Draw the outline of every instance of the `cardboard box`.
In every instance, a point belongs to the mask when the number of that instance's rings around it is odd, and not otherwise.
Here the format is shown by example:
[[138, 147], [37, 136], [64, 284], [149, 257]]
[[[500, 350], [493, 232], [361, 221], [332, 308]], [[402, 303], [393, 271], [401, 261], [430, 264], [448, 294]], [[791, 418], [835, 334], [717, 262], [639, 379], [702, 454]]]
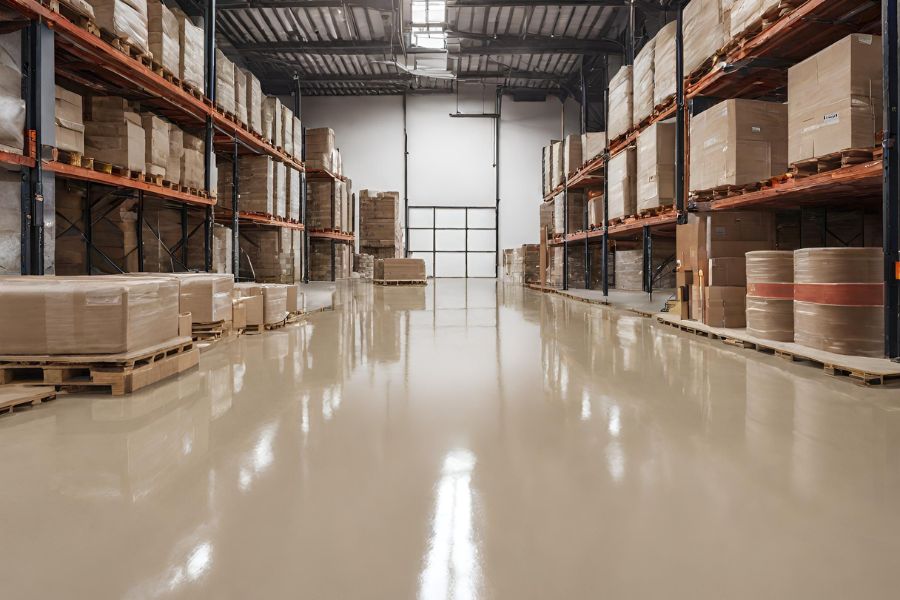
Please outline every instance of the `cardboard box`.
[[169, 123], [155, 115], [147, 113], [140, 116], [145, 135], [145, 166], [144, 171], [148, 174], [166, 176], [169, 163], [170, 142], [169, 138], [170, 128]]
[[223, 321], [231, 321], [231, 301], [234, 285], [234, 276], [230, 274], [198, 273], [185, 272], [183, 273], [162, 273], [158, 274], [144, 273], [127, 273], [128, 277], [143, 278], [165, 277], [177, 281], [179, 285], [179, 297], [180, 313], [190, 313], [194, 324], [208, 324]]
[[713, 258], [709, 259], [709, 267], [706, 282], [711, 286], [729, 286], [746, 287], [746, 260], [744, 256], [737, 257]]
[[97, 24], [100, 28], [119, 38], [123, 39], [136, 48], [149, 54], [147, 3], [143, 1], [109, 0], [91, 0]]
[[280, 123], [282, 129], [281, 138], [283, 142], [283, 148], [285, 153], [292, 156], [295, 154], [294, 143], [294, 130], [293, 132], [294, 119], [293, 112], [286, 106], [282, 105], [282, 110]]
[[248, 122], [248, 114], [247, 95], [248, 79], [245, 71], [240, 68], [236, 65], [233, 65], [234, 71], [234, 95], [235, 113], [239, 122], [246, 126]]
[[[239, 157], [238, 166], [240, 201], [240, 208], [244, 211], [275, 215], [277, 198], [276, 193], [275, 164], [272, 158], [266, 155], [245, 155]], [[217, 197], [217, 205], [230, 209], [232, 205], [232, 163], [227, 163], [219, 172], [219, 193]], [[278, 163], [283, 169], [285, 165]]]
[[301, 301], [302, 296], [299, 292], [299, 287], [294, 284], [284, 286], [287, 294], [286, 301], [286, 310], [290, 313], [297, 313], [302, 310]]
[[782, 0], [723, 0], [722, 7], [726, 22], [726, 37], [730, 40], [741, 36], [761, 19], [765, 13], [779, 6]]
[[744, 211], [730, 212], [716, 212], [705, 214], [690, 213], [687, 224], [676, 226], [676, 258], [680, 271], [693, 271], [697, 280], [702, 270], [704, 276], [703, 283], [707, 284], [710, 270], [709, 259], [726, 258], [741, 258], [748, 252], [758, 250], [770, 250], [775, 248], [775, 217], [774, 213]]
[[689, 270], [680, 270], [676, 272], [676, 287], [679, 288], [688, 287], [688, 288], [694, 284], [694, 272]]
[[56, 148], [70, 152], [75, 152], [83, 154], [85, 145], [84, 136], [85, 128], [83, 118], [83, 101], [80, 95], [56, 85], [55, 113], [56, 135]]
[[607, 137], [605, 132], [589, 132], [581, 135], [582, 157], [584, 164], [600, 156], [606, 150]]
[[120, 122], [89, 121], [85, 122], [85, 153], [99, 161], [106, 162], [116, 166], [139, 172], [144, 172], [146, 165], [146, 143], [145, 132], [141, 125], [128, 120]]
[[564, 160], [563, 156], [564, 146], [564, 141], [554, 142], [551, 145], [551, 159], [552, 163], [551, 168], [551, 173], [552, 177], [551, 182], [551, 190], [555, 189], [563, 184], [564, 180]]
[[192, 333], [192, 314], [188, 312], [179, 314], [178, 325], [178, 337], [191, 337]]
[[374, 278], [377, 280], [396, 281], [424, 281], [426, 278], [426, 272], [424, 260], [418, 259], [394, 258], [396, 259], [380, 259], [375, 262], [375, 267]]
[[235, 114], [236, 110], [235, 99], [235, 69], [234, 65], [221, 50], [216, 49], [216, 103], [224, 112]]
[[150, 51], [157, 63], [161, 64], [163, 68], [173, 75], [178, 76], [181, 70], [181, 53], [179, 37], [179, 21], [173, 12], [159, 0], [147, 0], [149, 44]]
[[609, 197], [608, 216], [610, 220], [617, 218], [621, 219], [635, 214], [637, 209], [636, 194], [636, 149], [628, 148], [610, 159], [607, 170]]
[[636, 177], [637, 211], [673, 205], [675, 192], [675, 160], [676, 124], [670, 121], [654, 123], [640, 134], [637, 141], [636, 158]]
[[259, 79], [249, 71], [244, 71], [247, 80], [246, 93], [246, 105], [248, 118], [247, 125], [251, 131], [258, 134], [262, 134], [262, 110], [263, 96]]
[[[703, 289], [703, 322], [709, 326], [723, 328], [746, 328], [746, 310], [745, 306], [746, 288], [742, 287], [709, 286]], [[699, 292], [699, 289], [695, 286], [691, 293]]]
[[165, 180], [175, 183], [181, 183], [182, 178], [181, 171], [182, 162], [184, 154], [184, 138], [182, 130], [176, 124], [168, 123], [168, 137], [169, 145], [168, 160], [166, 164], [165, 176]]
[[870, 148], [876, 146], [876, 135], [883, 130], [882, 44], [881, 37], [854, 33], [812, 57], [791, 68], [788, 73], [789, 107], [788, 111], [789, 143], [788, 159], [790, 163], [821, 156], [851, 148]]
[[609, 84], [609, 121], [607, 129], [609, 139], [615, 139], [626, 133], [631, 129], [633, 121], [633, 66], [627, 65], [620, 68]]
[[204, 142], [198, 137], [185, 132], [182, 137], [183, 141], [183, 151], [181, 159], [181, 183], [185, 186], [197, 189], [203, 189], [205, 180], [204, 153], [203, 155]]
[[563, 147], [563, 172], [570, 176], [581, 167], [583, 163], [582, 158], [581, 134], [570, 134], [565, 139]]
[[306, 163], [309, 169], [316, 169], [334, 171], [338, 171], [338, 154], [336, 150], [334, 130], [328, 128], [317, 128], [313, 129], [308, 129], [306, 133]]
[[277, 148], [283, 147], [281, 119], [282, 113], [281, 103], [278, 98], [271, 96], [265, 96], [262, 102], [262, 134], [264, 138], [268, 140]]
[[676, 79], [675, 75], [676, 65], [676, 23], [672, 21], [662, 27], [655, 37], [654, 70], [654, 86], [653, 97], [654, 105], [658, 106], [665, 103], [676, 94]]
[[758, 182], [785, 173], [788, 165], [787, 154], [787, 106], [783, 104], [743, 99], [731, 99], [718, 104], [691, 119], [690, 136], [690, 190], [705, 190], [727, 185], [740, 185]]
[[0, 338], [0, 355], [49, 355], [119, 354], [141, 350], [169, 342], [178, 337], [179, 312], [178, 283], [170, 278], [134, 278], [115, 276], [80, 277], [13, 277], [5, 279], [0, 287], [0, 326], [4, 333]]
[[264, 313], [264, 302], [261, 294], [252, 296], [243, 296], [235, 301], [235, 305], [240, 306], [239, 313], [243, 313], [243, 318], [246, 326], [262, 326], [265, 324]]
[[651, 116], [655, 107], [654, 94], [655, 86], [654, 82], [656, 37], [647, 42], [635, 58], [633, 74], [633, 125], [637, 126], [642, 120]]
[[202, 92], [205, 91], [204, 73], [205, 63], [205, 38], [203, 29], [193, 24], [183, 12], [177, 10], [176, 15], [179, 27], [180, 77], [183, 82]]
[[243, 299], [232, 300], [232, 328], [235, 330], [239, 330], [244, 329], [247, 325], [247, 307], [243, 301]]

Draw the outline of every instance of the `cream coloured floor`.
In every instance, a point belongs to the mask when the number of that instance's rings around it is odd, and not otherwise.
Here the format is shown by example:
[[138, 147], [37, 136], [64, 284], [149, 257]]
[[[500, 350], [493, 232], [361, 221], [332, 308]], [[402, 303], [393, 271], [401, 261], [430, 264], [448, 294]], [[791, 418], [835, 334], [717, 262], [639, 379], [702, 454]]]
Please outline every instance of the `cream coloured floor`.
[[233, 341], [203, 354], [199, 371], [123, 399], [97, 395], [72, 396], [0, 419], [0, 598], [430, 599], [798, 599], [897, 598], [900, 572], [900, 390], [866, 389], [824, 376], [819, 370], [701, 340], [630, 314], [485, 280], [439, 280], [424, 288], [381, 288], [358, 282], [338, 284], [335, 311], [313, 315], [302, 325]]

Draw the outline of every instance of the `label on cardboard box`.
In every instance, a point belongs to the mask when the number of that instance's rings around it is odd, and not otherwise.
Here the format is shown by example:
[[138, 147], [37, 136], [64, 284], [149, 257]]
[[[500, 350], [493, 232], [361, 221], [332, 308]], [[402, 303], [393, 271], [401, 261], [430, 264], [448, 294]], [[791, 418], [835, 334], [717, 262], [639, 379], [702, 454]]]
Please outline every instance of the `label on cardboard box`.
[[828, 114], [824, 115], [823, 120], [824, 125], [829, 125], [838, 124], [840, 121], [840, 117], [839, 113], [835, 112]]

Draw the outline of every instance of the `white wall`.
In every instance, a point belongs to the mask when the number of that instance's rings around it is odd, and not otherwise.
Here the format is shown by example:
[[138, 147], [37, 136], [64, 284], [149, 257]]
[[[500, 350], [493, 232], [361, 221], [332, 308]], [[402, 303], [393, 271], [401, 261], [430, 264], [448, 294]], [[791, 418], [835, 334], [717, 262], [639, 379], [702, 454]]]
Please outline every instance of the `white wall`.
[[[494, 123], [492, 119], [452, 118], [448, 115], [457, 111], [457, 96], [453, 94], [407, 96], [408, 170], [408, 196], [410, 205], [493, 206], [495, 193], [494, 152]], [[395, 190], [403, 192], [403, 109], [401, 96], [374, 96], [370, 97], [308, 97], [303, 100], [303, 120], [306, 127], [333, 127], [343, 157], [344, 173], [352, 179], [354, 189]], [[549, 98], [543, 102], [514, 102], [506, 95], [502, 102], [500, 144], [500, 247], [507, 248], [537, 242], [541, 196], [541, 149], [552, 139], [561, 139], [561, 104], [557, 98]], [[494, 88], [471, 85], [463, 87], [459, 97], [459, 113], [494, 112]], [[577, 133], [580, 126], [578, 105], [569, 100], [565, 106], [565, 133]]]

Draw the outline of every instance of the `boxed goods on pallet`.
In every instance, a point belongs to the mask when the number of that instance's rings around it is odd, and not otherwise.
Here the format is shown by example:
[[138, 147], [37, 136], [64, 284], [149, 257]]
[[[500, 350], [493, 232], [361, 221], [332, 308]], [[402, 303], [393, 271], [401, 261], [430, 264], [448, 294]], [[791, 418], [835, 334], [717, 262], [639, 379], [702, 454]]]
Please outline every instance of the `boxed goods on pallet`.
[[552, 233], [554, 230], [555, 200], [551, 200], [546, 202], [541, 203], [539, 210], [539, 223], [542, 231]]
[[285, 218], [287, 214], [287, 183], [286, 179], [287, 175], [285, 164], [279, 161], [275, 161], [273, 165], [273, 170], [274, 216]]
[[[271, 157], [264, 155], [247, 155], [239, 157], [238, 168], [240, 203], [240, 210], [270, 215], [276, 214], [276, 197], [275, 162]], [[219, 172], [219, 186], [218, 205], [230, 209], [232, 204], [232, 166], [229, 162]]]
[[790, 69], [788, 73], [788, 134], [789, 142], [788, 161], [792, 163], [853, 148], [871, 148], [876, 145], [878, 133], [883, 130], [882, 43], [880, 36], [853, 34]]
[[354, 254], [353, 268], [353, 272], [358, 273], [362, 279], [372, 279], [374, 275], [374, 271], [375, 257], [369, 254]]
[[234, 93], [235, 113], [239, 123], [247, 125], [248, 121], [247, 90], [248, 83], [247, 76], [243, 70], [236, 65], [233, 65], [234, 69]]
[[169, 130], [168, 135], [169, 147], [168, 158], [165, 171], [165, 180], [173, 183], [180, 184], [182, 179], [181, 169], [184, 153], [184, 135], [181, 129], [173, 123], [168, 124]]
[[369, 190], [361, 190], [359, 194], [359, 227], [360, 251], [378, 258], [399, 258], [402, 254], [402, 244], [403, 236], [400, 224], [400, 207], [399, 192], [377, 192]]
[[603, 226], [603, 199], [602, 195], [589, 198], [588, 203], [588, 223], [591, 227], [598, 228]]
[[294, 155], [299, 161], [303, 150], [303, 129], [301, 120], [296, 116], [292, 116], [293, 125], [292, 129], [293, 133], [293, 143]]
[[305, 301], [303, 294], [299, 292], [299, 286], [295, 284], [284, 285], [287, 295], [287, 306], [286, 306], [288, 313], [294, 314], [301, 312], [304, 308]]
[[747, 31], [754, 30], [764, 15], [781, 4], [783, 0], [722, 0], [723, 12], [727, 15], [726, 34], [727, 39], [738, 39]]
[[424, 281], [426, 277], [425, 261], [421, 259], [409, 258], [388, 258], [376, 260], [375, 265], [374, 279], [385, 281]]
[[727, 42], [727, 29], [728, 13], [723, 10], [723, 0], [692, 0], [685, 7], [683, 12], [684, 26], [684, 75], [688, 76], [701, 67], [705, 62], [716, 54]]
[[235, 69], [234, 65], [225, 55], [221, 50], [216, 49], [216, 103], [224, 112], [233, 114], [236, 112], [235, 101]]
[[145, 165], [144, 172], [151, 175], [165, 176], [169, 161], [170, 142], [169, 137], [170, 128], [168, 122], [153, 114], [146, 113], [141, 116], [141, 123], [145, 133]]
[[554, 200], [553, 233], [559, 235], [566, 233], [573, 233], [585, 229], [584, 223], [585, 201], [585, 197], [583, 193], [574, 191], [569, 191], [567, 195], [563, 194], [558, 194]]
[[714, 286], [702, 287], [695, 285], [691, 287], [691, 312], [692, 318], [712, 327], [727, 328], [744, 328], [746, 324], [745, 302], [746, 288], [742, 287]]
[[22, 97], [22, 79], [21, 68], [22, 62], [21, 33], [15, 32], [0, 35], [0, 149], [22, 155], [24, 148], [24, 141], [25, 119], [26, 112], [25, 101]]
[[[233, 298], [233, 325], [235, 329], [244, 329], [247, 327], [261, 327], [265, 326], [263, 297], [261, 293], [257, 295], [240, 296]], [[237, 289], [234, 293], [238, 294]]]
[[55, 113], [56, 135], [56, 147], [61, 150], [84, 154], [84, 134], [85, 128], [83, 120], [83, 100], [80, 95], [56, 85]]
[[608, 209], [608, 216], [609, 220], [622, 219], [634, 215], [636, 211], [636, 151], [634, 147], [630, 147], [610, 159], [607, 168], [609, 200]]
[[150, 51], [155, 61], [161, 65], [163, 69], [178, 77], [181, 70], [180, 56], [179, 27], [178, 17], [160, 0], [147, 0], [148, 20], [148, 39]]
[[[233, 240], [231, 228], [218, 224], [213, 224], [212, 233], [212, 267], [211, 272], [222, 274], [233, 273], [232, 265], [233, 261]], [[204, 245], [199, 243], [189, 243], [189, 265], [193, 268], [203, 264]]]
[[292, 156], [295, 154], [294, 145], [294, 119], [293, 112], [286, 106], [282, 104], [281, 123], [282, 130], [281, 137], [283, 141], [283, 149], [285, 153]]
[[301, 199], [302, 192], [300, 172], [292, 167], [286, 167], [286, 188], [287, 208], [286, 217], [294, 221], [300, 221]]
[[522, 253], [524, 280], [525, 283], [539, 283], [540, 277], [540, 245], [536, 244], [527, 244], [522, 246]]
[[116, 354], [139, 351], [173, 341], [178, 338], [179, 304], [179, 285], [176, 280], [165, 278], [137, 278], [113, 276], [93, 277], [26, 277], [5, 279], [0, 287], [0, 326], [5, 333], [0, 338], [0, 355], [71, 355]]
[[328, 180], [307, 180], [307, 200], [306, 225], [311, 229], [323, 229], [327, 230], [338, 229], [342, 219], [343, 202], [343, 186], [341, 181]]
[[[632, 250], [616, 249], [614, 261], [615, 285], [616, 289], [639, 291], [643, 289], [644, 277], [644, 254], [643, 249]], [[654, 290], [668, 290], [676, 287], [675, 264], [672, 259], [676, 248], [670, 239], [660, 238], [654, 238], [652, 244], [652, 258], [651, 271], [653, 278], [652, 284]], [[599, 259], [594, 265], [599, 268]]]
[[794, 255], [794, 342], [808, 347], [840, 354], [880, 358], [884, 352], [884, 256], [881, 248], [814, 248], [797, 250]]
[[662, 105], [675, 95], [676, 91], [676, 22], [671, 22], [661, 28], [655, 38], [654, 67], [654, 106]]
[[552, 189], [556, 189], [562, 185], [564, 181], [564, 141], [554, 142], [551, 146], [551, 157], [552, 163], [551, 169], [552, 180], [551, 178]]
[[197, 189], [203, 189], [204, 185], [205, 172], [204, 161], [204, 142], [200, 137], [183, 132], [183, 153], [181, 159], [181, 184], [186, 187]]
[[709, 189], [730, 185], [742, 185], [759, 182], [784, 173], [787, 168], [787, 120], [788, 110], [785, 104], [743, 99], [731, 99], [720, 103], [691, 119], [690, 134], [690, 187], [692, 191]]
[[674, 205], [676, 124], [671, 121], [654, 123], [638, 136], [636, 148], [637, 212], [661, 207]]
[[605, 132], [589, 132], [581, 135], [582, 154], [583, 162], [586, 163], [598, 157], [605, 151], [607, 139]]
[[177, 272], [164, 274], [142, 273], [129, 273], [128, 276], [143, 278], [156, 278], [163, 277], [170, 278], [178, 282], [179, 313], [190, 313], [192, 324], [208, 324], [232, 320], [232, 292], [235, 284], [233, 275], [228, 274]]
[[202, 92], [205, 91], [204, 75], [205, 61], [205, 39], [203, 29], [193, 24], [188, 16], [177, 9], [175, 12], [179, 28], [180, 70], [180, 79], [186, 84]]
[[244, 75], [247, 81], [246, 90], [246, 98], [245, 102], [247, 111], [247, 126], [253, 133], [262, 134], [262, 108], [263, 96], [259, 79], [249, 71], [244, 71]]
[[308, 129], [306, 133], [306, 164], [308, 169], [317, 170], [325, 170], [337, 172], [336, 163], [335, 165], [336, 158], [335, 135], [333, 130], [329, 128], [318, 128], [314, 129]]
[[[263, 311], [263, 324], [268, 325], [276, 325], [284, 322], [288, 316], [287, 305], [287, 286], [276, 284], [242, 283], [235, 283], [234, 288], [239, 297], [262, 297]], [[250, 324], [250, 317], [248, 313], [248, 324]]]
[[127, 101], [118, 97], [93, 97], [91, 104], [91, 116], [85, 123], [85, 154], [97, 160], [134, 171], [141, 172], [145, 170], [146, 155], [145, 150], [145, 132], [141, 124], [141, 117], [137, 112], [133, 111]]
[[96, 22], [99, 27], [111, 35], [122, 40], [144, 54], [149, 54], [147, 4], [145, 0], [90, 0], [94, 9]]
[[[310, 242], [309, 265], [310, 279], [314, 281], [332, 281], [332, 273], [335, 279], [345, 279], [350, 277], [352, 257], [350, 245], [329, 240], [312, 238]], [[332, 250], [334, 254], [334, 265], [332, 271]]]
[[548, 260], [546, 276], [546, 285], [552, 288], [559, 289], [563, 287], [563, 270], [564, 248], [557, 246], [548, 248]]
[[259, 281], [278, 283], [292, 283], [300, 279], [301, 274], [297, 266], [297, 257], [301, 254], [302, 250], [291, 229], [285, 228], [268, 228], [250, 229], [246, 228], [240, 231], [240, 243], [243, 257], [241, 275]]
[[616, 278], [615, 283], [616, 290], [635, 290], [639, 291], [643, 289], [644, 274], [643, 269], [644, 258], [643, 249], [637, 250], [616, 250], [614, 254]]
[[634, 78], [633, 97], [633, 125], [637, 126], [643, 120], [651, 116], [655, 107], [654, 94], [655, 86], [654, 82], [656, 37], [647, 42], [635, 58], [633, 74]]
[[607, 129], [607, 133], [610, 139], [615, 139], [625, 134], [631, 129], [633, 121], [633, 66], [627, 65], [622, 67], [611, 80], [609, 86], [609, 121]]
[[271, 96], [264, 96], [262, 103], [262, 136], [273, 144], [277, 148], [283, 147], [281, 118], [282, 114], [282, 105], [278, 98]]
[[583, 165], [582, 156], [581, 134], [570, 134], [565, 139], [563, 147], [563, 173], [570, 176]]
[[794, 302], [794, 253], [789, 251], [756, 251], [746, 253], [745, 267], [747, 291], [746, 308], [748, 334], [764, 339], [786, 342], [794, 342], [793, 306]]
[[567, 277], [567, 283], [572, 288], [585, 288], [586, 264], [586, 256], [584, 246], [580, 244], [578, 245], [570, 245], [569, 249], [567, 255], [568, 272]]
[[552, 183], [552, 145], [542, 147], [542, 196], [547, 196], [553, 188]]

